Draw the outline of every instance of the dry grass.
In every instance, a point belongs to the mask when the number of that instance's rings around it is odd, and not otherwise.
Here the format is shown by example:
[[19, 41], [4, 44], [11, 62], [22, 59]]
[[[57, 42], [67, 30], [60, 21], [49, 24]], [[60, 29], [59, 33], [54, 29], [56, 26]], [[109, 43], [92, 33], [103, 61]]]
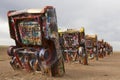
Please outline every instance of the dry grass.
[[[0, 61], [3, 60], [8, 60], [9, 59], [9, 55], [8, 57], [7, 52], [8, 46], [0, 46]], [[4, 55], [4, 56], [3, 57], [3, 55]]]
[[66, 73], [63, 77], [57, 77], [53, 78], [55, 77], [49, 78], [51, 77], [44, 76], [39, 73], [28, 73], [25, 71], [14, 71], [9, 64], [9, 59], [6, 52], [7, 48], [5, 45], [4, 47], [0, 47], [0, 61], [1, 59], [0, 64], [0, 80], [120, 80], [120, 56], [119, 52], [114, 52], [114, 54], [106, 57], [102, 59], [99, 59], [99, 61], [91, 60], [89, 61], [89, 65], [87, 65], [87, 66], [76, 63], [65, 63]]

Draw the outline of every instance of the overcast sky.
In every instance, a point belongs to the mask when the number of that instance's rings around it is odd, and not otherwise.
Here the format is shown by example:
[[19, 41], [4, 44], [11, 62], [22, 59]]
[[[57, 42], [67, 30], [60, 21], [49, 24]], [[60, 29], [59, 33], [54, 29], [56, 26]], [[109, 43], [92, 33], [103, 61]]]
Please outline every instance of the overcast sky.
[[111, 43], [112, 46], [113, 44], [114, 50], [120, 51], [120, 26], [120, 0], [1, 0], [0, 3], [0, 45], [10, 45], [14, 44], [14, 42], [9, 36], [9, 31], [7, 17], [7, 12], [10, 10], [18, 10], [32, 8], [42, 8], [45, 6], [50, 5], [55, 7], [56, 9], [57, 15], [57, 19], [59, 28], [65, 28], [63, 29], [72, 28], [78, 29], [82, 26], [83, 27], [85, 27], [86, 34], [97, 34], [99, 39], [103, 39], [108, 42]]

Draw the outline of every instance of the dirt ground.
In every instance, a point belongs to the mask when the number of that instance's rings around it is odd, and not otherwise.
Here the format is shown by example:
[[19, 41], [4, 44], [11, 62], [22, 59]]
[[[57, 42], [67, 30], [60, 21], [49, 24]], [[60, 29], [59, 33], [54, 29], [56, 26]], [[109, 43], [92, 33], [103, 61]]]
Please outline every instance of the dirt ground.
[[83, 65], [76, 63], [65, 63], [65, 67], [66, 71], [65, 75], [62, 77], [48, 77], [43, 75], [39, 73], [29, 73], [25, 71], [14, 71], [9, 64], [9, 59], [10, 59], [6, 52], [6, 47], [0, 47], [0, 80], [120, 80], [120, 52], [114, 52], [113, 54], [102, 59], [99, 59], [99, 61], [91, 60], [89, 60], [89, 65]]

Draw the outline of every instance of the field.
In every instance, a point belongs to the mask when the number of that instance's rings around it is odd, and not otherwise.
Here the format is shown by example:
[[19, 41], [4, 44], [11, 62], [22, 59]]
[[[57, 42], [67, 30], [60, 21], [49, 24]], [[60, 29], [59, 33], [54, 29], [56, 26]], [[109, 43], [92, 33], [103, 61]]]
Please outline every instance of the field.
[[11, 67], [9, 63], [9, 59], [10, 59], [6, 52], [7, 48], [8, 47], [0, 47], [0, 80], [120, 80], [120, 53], [118, 52], [114, 52], [113, 54], [102, 59], [99, 59], [99, 61], [91, 60], [89, 60], [89, 65], [83, 65], [76, 63], [65, 63], [65, 67], [66, 71], [65, 75], [62, 77], [48, 77], [43, 75], [39, 73], [29, 73], [25, 71], [14, 71]]

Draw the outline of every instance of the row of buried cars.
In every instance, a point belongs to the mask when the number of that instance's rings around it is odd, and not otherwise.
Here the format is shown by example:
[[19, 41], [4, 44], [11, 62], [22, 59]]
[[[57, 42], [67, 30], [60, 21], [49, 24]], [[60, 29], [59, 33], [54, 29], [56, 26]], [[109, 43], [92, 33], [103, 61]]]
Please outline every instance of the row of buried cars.
[[107, 55], [111, 55], [109, 54], [113, 53], [113, 49], [111, 45], [107, 42], [106, 42], [102, 39], [103, 40], [98, 40], [98, 36], [96, 34], [92, 35], [85, 35], [85, 30], [82, 26], [80, 29], [80, 31], [78, 30], [72, 29], [68, 29], [65, 31], [63, 31], [59, 30], [59, 41], [61, 46], [62, 52], [64, 56], [64, 60], [67, 62], [71, 62], [72, 60], [72, 62], [77, 61], [82, 64], [87, 65], [88, 65], [88, 60], [93, 59], [99, 60], [97, 59], [102, 58], [106, 56]]
[[[10, 60], [10, 64], [14, 70], [24, 70], [28, 72], [43, 72], [41, 73], [50, 76], [61, 76], [65, 74], [64, 60], [65, 61], [78, 61], [81, 63], [86, 64], [84, 65], [88, 64], [88, 54], [89, 52], [91, 57], [92, 57], [94, 51], [94, 57], [97, 57], [98, 60], [98, 56], [104, 57], [107, 54], [105, 53], [109, 54], [112, 52], [112, 48], [109, 44], [102, 41], [98, 41], [97, 38], [97, 36], [95, 36], [95, 38], [88, 35], [88, 38], [85, 34], [84, 28], [81, 28], [79, 33], [79, 31], [76, 31], [70, 30], [63, 32], [58, 32], [57, 20], [55, 8], [52, 6], [45, 6], [44, 8], [40, 9], [35, 9], [15, 10], [9, 10], [7, 16], [8, 16], [8, 20], [10, 36], [14, 41], [16, 45], [12, 45], [8, 48], [7, 52], [11, 59]], [[94, 49], [95, 46], [95, 51]], [[105, 47], [105, 51], [104, 49]]]

